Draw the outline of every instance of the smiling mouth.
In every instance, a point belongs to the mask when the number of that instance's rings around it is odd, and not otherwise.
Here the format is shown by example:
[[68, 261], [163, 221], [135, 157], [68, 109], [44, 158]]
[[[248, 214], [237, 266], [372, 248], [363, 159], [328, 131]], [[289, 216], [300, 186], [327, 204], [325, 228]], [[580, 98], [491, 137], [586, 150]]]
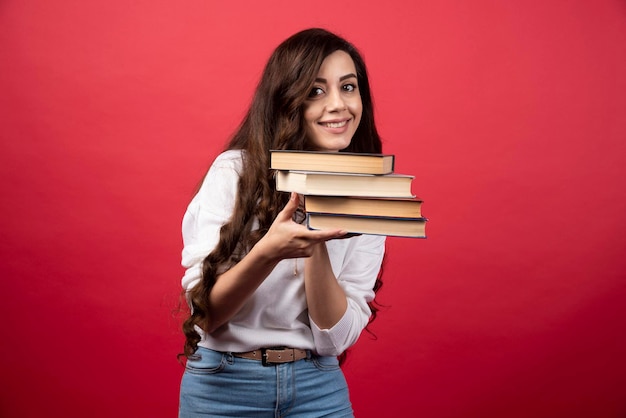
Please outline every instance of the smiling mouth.
[[320, 125], [321, 125], [328, 128], [339, 128], [343, 127], [347, 124], [348, 120], [343, 120], [345, 121], [337, 122], [324, 122], [326, 123], [321, 122]]

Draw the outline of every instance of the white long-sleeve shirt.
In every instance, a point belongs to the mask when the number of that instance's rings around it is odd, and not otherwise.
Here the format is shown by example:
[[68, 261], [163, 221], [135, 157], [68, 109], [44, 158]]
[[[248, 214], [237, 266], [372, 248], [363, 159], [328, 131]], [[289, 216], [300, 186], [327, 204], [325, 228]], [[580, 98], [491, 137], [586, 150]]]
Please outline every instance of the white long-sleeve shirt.
[[[337, 356], [354, 344], [368, 322], [371, 312], [367, 304], [374, 298], [373, 287], [381, 265], [385, 247], [385, 236], [362, 235], [351, 238], [326, 241], [333, 273], [347, 296], [348, 306], [341, 320], [330, 329], [320, 329], [308, 315], [303, 276], [304, 259], [286, 259], [281, 261], [247, 301], [241, 310], [227, 323], [210, 335], [198, 329], [202, 338], [199, 346], [226, 352], [246, 352], [264, 347], [283, 346], [311, 350], [320, 355]], [[182, 228], [184, 247], [182, 254], [182, 264], [186, 271], [182, 279], [182, 287], [188, 291], [201, 280], [203, 260], [218, 243], [220, 227], [228, 221], [233, 211], [242, 159], [241, 151], [230, 150], [223, 153], [216, 158], [204, 180], [199, 191], [190, 203], [183, 219]]]

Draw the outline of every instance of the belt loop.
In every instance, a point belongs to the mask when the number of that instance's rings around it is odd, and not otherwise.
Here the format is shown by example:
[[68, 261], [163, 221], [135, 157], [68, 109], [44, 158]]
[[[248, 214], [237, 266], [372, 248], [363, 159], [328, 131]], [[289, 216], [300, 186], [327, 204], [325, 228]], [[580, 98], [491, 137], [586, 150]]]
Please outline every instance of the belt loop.
[[234, 357], [235, 357], [232, 352], [226, 352], [225, 355], [225, 359], [228, 364], [232, 365], [234, 362]]
[[272, 364], [267, 361], [267, 348], [262, 348], [260, 349], [261, 353], [261, 361], [263, 366], [268, 367], [272, 365]]

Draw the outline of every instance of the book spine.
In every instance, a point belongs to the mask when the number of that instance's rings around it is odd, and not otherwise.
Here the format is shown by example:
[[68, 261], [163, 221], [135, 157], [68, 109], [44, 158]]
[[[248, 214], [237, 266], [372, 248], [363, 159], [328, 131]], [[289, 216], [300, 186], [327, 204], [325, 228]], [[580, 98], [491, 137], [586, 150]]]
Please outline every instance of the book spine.
[[331, 212], [307, 211], [307, 219], [309, 215], [316, 215], [338, 217], [363, 219], [384, 220], [411, 221], [419, 221], [426, 222], [429, 220], [424, 217], [414, 217], [392, 216], [367, 215], [361, 214], [350, 214]]
[[[411, 222], [421, 224], [423, 228], [405, 230], [392, 227], [390, 229], [389, 225], [361, 226], [356, 226], [352, 229], [349, 225], [346, 229], [348, 233], [348, 236], [361, 235], [370, 235], [389, 236], [424, 239], [426, 238], [425, 231], [423, 230], [426, 220], [425, 218], [412, 219], [406, 218], [402, 219], [380, 218], [384, 221], [401, 222]], [[314, 218], [316, 214], [307, 213], [306, 218], [306, 224], [308, 229], [315, 230], [319, 229], [312, 225], [312, 214]], [[357, 217], [351, 216], [344, 216], [344, 218], [351, 219], [358, 219]], [[339, 218], [339, 216], [331, 215], [329, 216]], [[320, 214], [321, 218], [326, 215]], [[334, 228], [338, 226], [337, 225], [332, 227]]]

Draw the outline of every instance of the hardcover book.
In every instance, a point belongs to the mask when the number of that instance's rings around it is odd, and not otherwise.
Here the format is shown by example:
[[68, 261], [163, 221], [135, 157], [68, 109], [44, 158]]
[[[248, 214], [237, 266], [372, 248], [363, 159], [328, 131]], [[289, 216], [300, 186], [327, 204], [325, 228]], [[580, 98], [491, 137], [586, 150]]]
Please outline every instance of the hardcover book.
[[307, 195], [305, 198], [305, 212], [328, 213], [351, 215], [393, 217], [412, 218], [421, 218], [421, 211], [422, 201], [418, 199], [382, 198], [370, 198], [323, 196]]
[[415, 238], [426, 238], [425, 229], [426, 219], [420, 218], [369, 217], [337, 214], [307, 213], [306, 217], [307, 227], [310, 229], [343, 229], [352, 234], [363, 234], [393, 236]]
[[319, 171], [343, 173], [354, 173], [378, 175], [391, 174], [394, 170], [394, 155], [388, 154], [371, 154], [336, 152], [312, 151], [276, 150], [270, 150], [270, 168], [278, 170]]
[[411, 184], [414, 176], [398, 174], [378, 175], [337, 173], [301, 171], [276, 171], [276, 189], [280, 191], [291, 192], [307, 195], [347, 196], [398, 198], [411, 198], [415, 197], [411, 192]]

